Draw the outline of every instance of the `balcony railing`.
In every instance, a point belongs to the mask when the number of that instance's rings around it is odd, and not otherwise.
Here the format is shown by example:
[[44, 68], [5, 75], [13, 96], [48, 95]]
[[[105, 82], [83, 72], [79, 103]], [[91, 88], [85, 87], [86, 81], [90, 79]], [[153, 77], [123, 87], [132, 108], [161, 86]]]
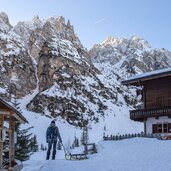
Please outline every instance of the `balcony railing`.
[[133, 120], [138, 121], [142, 121], [150, 117], [155, 117], [157, 118], [161, 116], [170, 116], [171, 118], [171, 106], [166, 106], [162, 107], [148, 108], [145, 109], [135, 110], [130, 111], [130, 118]]

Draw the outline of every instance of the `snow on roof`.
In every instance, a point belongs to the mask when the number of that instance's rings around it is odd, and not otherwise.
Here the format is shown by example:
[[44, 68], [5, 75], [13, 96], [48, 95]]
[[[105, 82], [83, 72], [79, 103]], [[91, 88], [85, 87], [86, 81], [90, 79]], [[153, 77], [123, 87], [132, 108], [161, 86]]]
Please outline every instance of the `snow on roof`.
[[163, 69], [162, 69], [149, 72], [143, 73], [144, 74], [139, 74], [129, 78], [130, 79], [128, 79], [124, 81], [122, 81], [122, 84], [126, 85], [130, 84], [134, 84], [140, 81], [144, 81], [158, 78], [169, 76], [171, 75], [171, 67]]
[[[0, 102], [8, 108], [14, 112], [15, 112], [18, 117], [15, 118], [19, 118], [20, 118], [23, 124], [24, 123], [28, 123], [27, 119], [15, 108], [12, 106], [7, 102], [0, 97]], [[13, 116], [15, 117], [15, 115]], [[17, 119], [17, 120], [18, 120], [19, 119]]]

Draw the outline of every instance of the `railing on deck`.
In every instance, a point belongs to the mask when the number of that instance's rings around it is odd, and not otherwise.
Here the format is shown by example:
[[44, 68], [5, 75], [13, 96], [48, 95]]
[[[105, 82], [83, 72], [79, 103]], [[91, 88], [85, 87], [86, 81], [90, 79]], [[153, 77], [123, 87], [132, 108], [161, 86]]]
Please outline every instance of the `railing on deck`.
[[171, 118], [171, 106], [163, 106], [165, 107], [160, 107], [150, 108], [135, 110], [130, 111], [130, 119], [137, 121], [142, 121], [147, 118], [152, 117], [166, 116], [170, 116]]

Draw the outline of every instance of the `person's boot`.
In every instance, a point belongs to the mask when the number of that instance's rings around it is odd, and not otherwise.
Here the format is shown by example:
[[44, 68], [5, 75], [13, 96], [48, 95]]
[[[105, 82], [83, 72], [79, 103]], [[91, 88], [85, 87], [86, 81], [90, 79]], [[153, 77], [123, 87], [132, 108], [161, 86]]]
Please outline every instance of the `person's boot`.
[[52, 160], [55, 160], [56, 150], [54, 150], [52, 156]]
[[49, 160], [50, 156], [50, 151], [48, 149], [47, 154], [46, 160]]
[[49, 157], [47, 154], [46, 160], [49, 160], [50, 155]]

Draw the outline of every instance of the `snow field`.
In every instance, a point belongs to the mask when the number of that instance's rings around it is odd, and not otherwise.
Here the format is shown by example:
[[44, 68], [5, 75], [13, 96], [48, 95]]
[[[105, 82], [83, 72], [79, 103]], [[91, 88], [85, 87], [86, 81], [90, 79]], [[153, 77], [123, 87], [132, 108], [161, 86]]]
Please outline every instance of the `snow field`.
[[167, 140], [161, 140], [146, 138], [134, 138], [118, 141], [100, 141], [97, 146], [98, 150], [98, 153], [93, 155], [88, 155], [89, 159], [85, 160], [76, 161], [72, 161], [64, 160], [64, 155], [62, 158], [62, 151], [58, 151], [56, 160], [51, 160], [47, 161], [43, 159], [46, 157], [46, 152], [38, 152], [33, 155], [29, 161], [24, 162], [24, 167], [21, 171], [170, 171], [171, 169], [171, 161], [170, 163], [171, 157], [170, 158], [171, 150], [171, 141]]

